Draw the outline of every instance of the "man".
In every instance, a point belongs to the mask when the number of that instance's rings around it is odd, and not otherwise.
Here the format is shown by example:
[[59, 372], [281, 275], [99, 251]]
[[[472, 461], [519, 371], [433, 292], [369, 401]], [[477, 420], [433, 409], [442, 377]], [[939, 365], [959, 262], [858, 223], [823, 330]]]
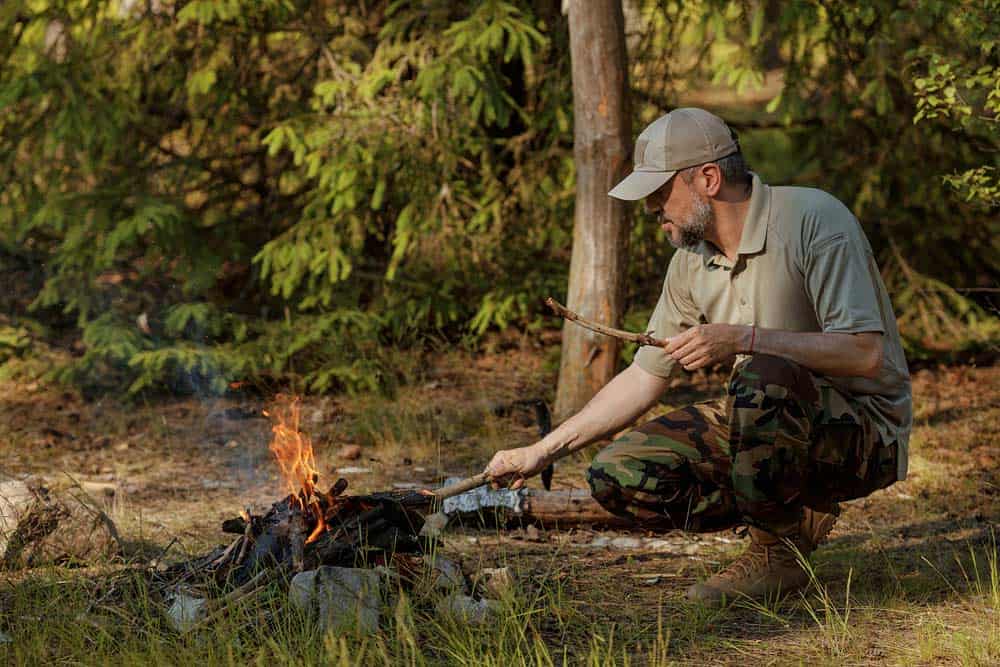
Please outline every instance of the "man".
[[497, 452], [486, 469], [493, 482], [517, 487], [552, 461], [622, 429], [657, 403], [677, 366], [690, 371], [735, 357], [736, 362], [722, 398], [681, 408], [622, 435], [595, 456], [587, 476], [594, 496], [608, 510], [650, 530], [716, 531], [745, 523], [751, 542], [744, 554], [724, 570], [687, 590], [690, 599], [713, 602], [744, 595], [760, 597], [802, 588], [808, 579], [795, 554], [809, 555], [833, 527], [840, 501], [863, 496], [905, 477], [911, 414], [910, 380], [892, 309], [868, 242], [857, 220], [841, 202], [820, 189], [769, 186], [747, 169], [735, 134], [719, 118], [701, 109], [681, 108], [660, 117], [643, 131], [636, 142], [633, 172], [608, 194], [623, 200], [643, 199], [677, 249], [647, 329], [668, 343], [663, 347], [641, 346], [632, 365], [609, 382], [582, 410], [533, 446]]

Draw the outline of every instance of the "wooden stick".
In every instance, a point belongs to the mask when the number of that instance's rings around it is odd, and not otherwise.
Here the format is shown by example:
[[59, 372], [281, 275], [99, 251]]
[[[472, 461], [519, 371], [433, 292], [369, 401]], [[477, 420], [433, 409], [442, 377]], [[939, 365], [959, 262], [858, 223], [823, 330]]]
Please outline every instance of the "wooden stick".
[[471, 477], [431, 492], [432, 497], [442, 500], [457, 495], [484, 485], [489, 481], [488, 475], [484, 472]]
[[609, 327], [586, 319], [557, 302], [553, 298], [549, 297], [544, 301], [556, 314], [583, 327], [601, 334], [642, 345], [648, 345], [662, 347], [666, 347], [667, 341], [653, 337], [650, 333], [634, 333]]
[[250, 512], [250, 508], [246, 507], [246, 515], [249, 517], [246, 523], [242, 543], [235, 559], [234, 564], [237, 566], [241, 565], [248, 551], [250, 545], [255, 539], [253, 532], [253, 518]]
[[268, 567], [260, 571], [246, 583], [223, 596], [217, 599], [206, 601], [204, 616], [192, 625], [191, 630], [199, 629], [213, 621], [233, 607], [266, 586], [279, 575], [285, 573], [285, 567], [279, 565], [272, 567]]

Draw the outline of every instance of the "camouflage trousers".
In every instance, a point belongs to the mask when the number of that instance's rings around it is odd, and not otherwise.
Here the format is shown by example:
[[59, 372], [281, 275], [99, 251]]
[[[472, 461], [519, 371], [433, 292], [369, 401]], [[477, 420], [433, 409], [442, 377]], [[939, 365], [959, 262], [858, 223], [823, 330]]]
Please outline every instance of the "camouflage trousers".
[[802, 508], [829, 509], [833, 503], [863, 496], [896, 481], [897, 443], [884, 443], [866, 409], [831, 385], [829, 381], [788, 360], [768, 355], [752, 355], [734, 366], [724, 398], [698, 403], [667, 414], [621, 436], [597, 454], [586, 474], [595, 499], [611, 513], [632, 519], [641, 526], [654, 531], [681, 529], [697, 532], [719, 530], [743, 523], [775, 529], [798, 520]]

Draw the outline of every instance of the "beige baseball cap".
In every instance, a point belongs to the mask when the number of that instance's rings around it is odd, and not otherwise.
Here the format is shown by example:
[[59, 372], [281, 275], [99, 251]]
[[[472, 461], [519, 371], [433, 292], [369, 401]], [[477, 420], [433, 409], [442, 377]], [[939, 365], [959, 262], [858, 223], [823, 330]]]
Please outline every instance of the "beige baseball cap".
[[678, 108], [660, 117], [645, 128], [636, 140], [632, 173], [615, 186], [608, 194], [612, 197], [624, 200], [636, 200], [644, 198], [656, 191], [681, 169], [721, 159], [738, 151], [739, 147], [736, 135], [722, 119], [707, 111], [697, 108]]

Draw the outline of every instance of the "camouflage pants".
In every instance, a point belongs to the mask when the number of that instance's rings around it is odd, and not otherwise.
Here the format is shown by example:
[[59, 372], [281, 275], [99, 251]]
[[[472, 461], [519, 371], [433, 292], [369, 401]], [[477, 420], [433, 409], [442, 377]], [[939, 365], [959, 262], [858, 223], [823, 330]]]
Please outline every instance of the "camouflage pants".
[[623, 435], [597, 454], [587, 474], [594, 498], [612, 513], [632, 519], [649, 530], [663, 531], [678, 528], [695, 532], [719, 530], [742, 523], [774, 528], [797, 520], [803, 506], [821, 510], [838, 501], [861, 497], [896, 480], [897, 444], [883, 442], [866, 409], [833, 387], [829, 381], [788, 360], [767, 355], [754, 355], [735, 365], [723, 399], [694, 404], [661, 417]]

